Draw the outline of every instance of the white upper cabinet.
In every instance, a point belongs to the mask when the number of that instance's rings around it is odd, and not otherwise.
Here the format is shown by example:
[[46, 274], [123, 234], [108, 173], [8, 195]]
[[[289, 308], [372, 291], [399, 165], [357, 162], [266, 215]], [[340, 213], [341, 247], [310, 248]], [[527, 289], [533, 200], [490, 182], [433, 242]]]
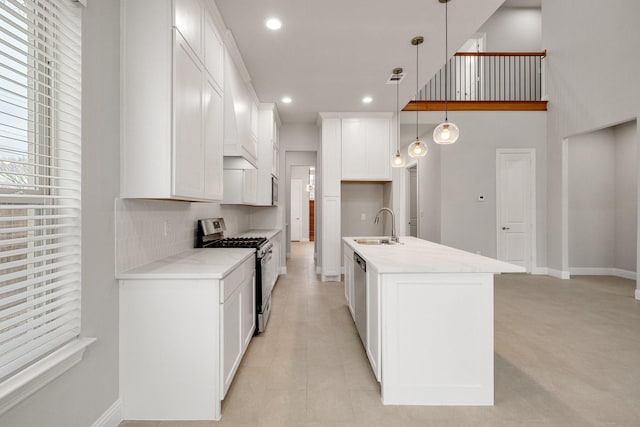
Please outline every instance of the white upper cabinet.
[[252, 123], [252, 112], [254, 105], [248, 87], [233, 60], [227, 51], [225, 58], [224, 90], [225, 94], [224, 135], [224, 156], [238, 160], [244, 160], [248, 163], [247, 167], [256, 166], [257, 162], [257, 142], [253, 136]]
[[203, 10], [203, 6], [200, 0], [173, 0], [174, 10], [174, 25], [182, 35], [195, 54], [202, 60], [204, 58], [202, 46], [203, 46], [203, 18], [204, 14]]
[[240, 204], [262, 206], [272, 206], [272, 183], [274, 164], [276, 154], [275, 149], [274, 137], [277, 136], [277, 129], [281, 125], [275, 103], [263, 103], [257, 108], [258, 126], [258, 155], [255, 169], [224, 169], [224, 204]]
[[218, 88], [211, 80], [207, 79], [205, 84], [204, 99], [204, 159], [205, 163], [204, 176], [204, 191], [206, 199], [215, 200], [222, 200], [223, 196], [223, 120], [224, 101], [222, 93]]
[[277, 154], [274, 149], [275, 145], [274, 139], [277, 135], [278, 130], [280, 125], [280, 121], [276, 105], [272, 103], [263, 103], [259, 105], [258, 148], [258, 158], [256, 198], [256, 204], [266, 206], [272, 205], [272, 179], [274, 175], [274, 164], [277, 164]]
[[392, 177], [391, 162], [392, 151], [391, 130], [391, 118], [343, 118], [342, 123], [342, 139], [341, 143], [342, 163], [342, 180], [391, 181]]
[[[121, 198], [151, 198], [196, 201], [219, 201], [222, 195], [223, 105], [222, 81], [221, 75], [222, 64], [219, 56], [217, 70], [208, 70], [205, 62], [204, 41], [206, 37], [204, 29], [208, 13], [199, 0], [122, 0], [122, 89]], [[212, 26], [210, 36], [219, 39]]]
[[221, 88], [223, 87], [224, 65], [225, 54], [224, 51], [224, 45], [214, 26], [213, 19], [206, 13], [204, 25], [204, 59], [205, 67], [217, 85]]
[[203, 146], [204, 142], [203, 109], [203, 98], [202, 89], [204, 73], [196, 58], [178, 31], [175, 35], [174, 60], [174, 101], [173, 105], [174, 127], [173, 149], [174, 157], [173, 194], [179, 198], [204, 197], [204, 181]]

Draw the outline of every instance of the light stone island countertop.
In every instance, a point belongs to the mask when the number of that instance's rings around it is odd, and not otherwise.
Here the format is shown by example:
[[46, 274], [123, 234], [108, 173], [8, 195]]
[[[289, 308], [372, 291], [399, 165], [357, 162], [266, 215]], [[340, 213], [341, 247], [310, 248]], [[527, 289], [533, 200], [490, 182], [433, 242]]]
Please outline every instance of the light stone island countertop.
[[221, 279], [250, 257], [254, 256], [255, 249], [231, 248], [205, 248], [201, 249], [191, 249], [133, 269], [117, 274], [116, 279]]
[[377, 237], [363, 236], [361, 237], [343, 237], [343, 241], [369, 263], [373, 264], [377, 269], [379, 273], [490, 273], [525, 272], [524, 268], [513, 264], [486, 257], [413, 237], [401, 236], [399, 244], [387, 245], [379, 245], [357, 244], [354, 239], [381, 238], [389, 237]]

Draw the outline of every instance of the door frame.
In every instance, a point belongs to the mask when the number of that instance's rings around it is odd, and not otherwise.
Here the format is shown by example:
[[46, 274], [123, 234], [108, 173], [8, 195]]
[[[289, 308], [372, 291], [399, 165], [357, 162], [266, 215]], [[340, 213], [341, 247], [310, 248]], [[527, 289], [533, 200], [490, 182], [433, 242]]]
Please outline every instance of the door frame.
[[[291, 220], [290, 233], [289, 240], [303, 242], [302, 211], [302, 199], [301, 195], [302, 189], [302, 180], [298, 179], [291, 179], [291, 191], [290, 208], [291, 214], [290, 216]], [[292, 211], [294, 207], [294, 202], [299, 202], [297, 207], [300, 211], [300, 221], [298, 229], [298, 240], [293, 240], [294, 220]], [[294, 196], [294, 182], [299, 183], [300, 187], [298, 194]], [[307, 240], [308, 242], [308, 235]]]
[[499, 258], [501, 251], [501, 214], [500, 207], [502, 202], [500, 192], [500, 157], [504, 154], [529, 154], [530, 162], [530, 201], [529, 205], [530, 231], [530, 245], [529, 249], [530, 253], [529, 260], [530, 264], [527, 267], [527, 273], [534, 273], [537, 267], [537, 244], [536, 240], [537, 230], [537, 221], [536, 214], [537, 210], [536, 203], [537, 199], [536, 192], [536, 148], [506, 148], [504, 149], [496, 149], [496, 244], [496, 258]]
[[419, 172], [418, 161], [416, 160], [407, 164], [404, 169], [405, 183], [405, 192], [406, 198], [405, 202], [406, 216], [405, 220], [407, 228], [406, 235], [410, 236], [410, 227], [409, 222], [411, 218], [411, 196], [412, 198], [411, 189], [411, 169], [415, 168], [416, 174], [416, 222], [416, 237], [420, 236], [420, 208], [419, 185]]
[[401, 235], [409, 236], [409, 228], [408, 224], [410, 217], [410, 173], [409, 169], [415, 166], [416, 168], [416, 190], [417, 220], [417, 234], [419, 239], [420, 233], [421, 212], [420, 199], [420, 170], [419, 163], [417, 158], [408, 158], [404, 167], [400, 168], [402, 173], [400, 182], [401, 186], [399, 193], [400, 195], [400, 214], [399, 219], [401, 222], [398, 228], [398, 235], [403, 236]]

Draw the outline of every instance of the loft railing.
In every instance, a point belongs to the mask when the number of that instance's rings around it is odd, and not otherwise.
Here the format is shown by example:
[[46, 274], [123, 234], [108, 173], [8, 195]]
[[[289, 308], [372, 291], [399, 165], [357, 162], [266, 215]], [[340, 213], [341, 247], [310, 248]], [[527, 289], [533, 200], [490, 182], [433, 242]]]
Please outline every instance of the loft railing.
[[447, 83], [445, 87], [445, 66], [417, 93], [417, 101], [441, 101], [445, 99], [445, 89], [447, 99], [453, 101], [541, 101], [544, 95], [543, 80], [543, 61], [546, 56], [546, 51], [541, 52], [463, 52], [457, 53], [448, 61], [446, 77]]

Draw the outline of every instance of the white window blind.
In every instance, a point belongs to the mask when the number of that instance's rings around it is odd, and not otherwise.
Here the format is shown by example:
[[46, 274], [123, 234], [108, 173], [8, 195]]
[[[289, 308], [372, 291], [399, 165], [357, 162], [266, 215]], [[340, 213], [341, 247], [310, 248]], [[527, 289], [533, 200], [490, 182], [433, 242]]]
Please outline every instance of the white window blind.
[[80, 289], [81, 275], [80, 254], [81, 100], [81, 10], [66, 0], [0, 0], [0, 382], [44, 357], [78, 337], [80, 333]]

